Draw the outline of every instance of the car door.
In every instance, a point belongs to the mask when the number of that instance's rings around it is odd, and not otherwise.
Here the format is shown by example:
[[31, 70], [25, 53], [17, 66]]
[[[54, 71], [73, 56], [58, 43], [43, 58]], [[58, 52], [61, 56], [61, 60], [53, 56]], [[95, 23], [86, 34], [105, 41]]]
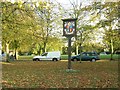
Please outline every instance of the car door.
[[46, 60], [52, 60], [52, 56], [51, 53], [48, 53], [46, 57]]
[[89, 54], [87, 53], [83, 53], [82, 56], [81, 60], [82, 59], [84, 61], [88, 61], [90, 58]]
[[92, 59], [91, 58], [91, 57], [89, 53], [86, 54], [86, 59], [87, 61]]
[[81, 59], [82, 61], [86, 61], [86, 55], [87, 57], [86, 53], [82, 53]]
[[41, 60], [47, 60], [47, 54], [49, 53], [44, 53], [43, 55], [42, 53], [42, 57]]

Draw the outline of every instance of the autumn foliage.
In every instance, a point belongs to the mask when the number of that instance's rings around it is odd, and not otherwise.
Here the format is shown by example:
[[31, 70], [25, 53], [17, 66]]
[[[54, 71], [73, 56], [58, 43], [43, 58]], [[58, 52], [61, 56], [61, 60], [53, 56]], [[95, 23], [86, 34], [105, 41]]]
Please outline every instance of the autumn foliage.
[[4, 63], [2, 63], [2, 87], [5, 88], [118, 88], [118, 62], [116, 61], [106, 61], [88, 62], [81, 62], [83, 63], [76, 62], [72, 62], [72, 65], [73, 71], [68, 72], [67, 69], [67, 61], [60, 61], [56, 62], [50, 61], [42, 61], [38, 62], [30, 61], [15, 61], [8, 64]]

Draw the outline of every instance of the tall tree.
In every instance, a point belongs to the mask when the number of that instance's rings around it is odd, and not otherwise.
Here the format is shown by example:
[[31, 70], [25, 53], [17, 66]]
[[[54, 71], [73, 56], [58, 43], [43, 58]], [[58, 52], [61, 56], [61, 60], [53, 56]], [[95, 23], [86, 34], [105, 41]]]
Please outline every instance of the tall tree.
[[105, 3], [101, 4], [101, 13], [102, 17], [99, 23], [98, 22], [99, 27], [102, 27], [103, 28], [105, 32], [104, 35], [105, 33], [103, 40], [104, 38], [104, 42], [103, 43], [107, 45], [105, 46], [108, 46], [111, 53], [111, 61], [113, 58], [113, 54], [115, 50], [115, 48], [118, 48], [117, 44], [118, 45], [120, 43], [119, 40], [120, 38], [118, 37], [119, 29], [118, 21], [119, 19], [118, 14], [119, 16], [119, 11], [118, 9], [120, 2], [103, 2]]
[[81, 2], [77, 0], [72, 2], [70, 0], [70, 2], [72, 6], [71, 13], [72, 13], [74, 14], [70, 14], [72, 18], [76, 18], [78, 19], [77, 22], [77, 34], [75, 38], [76, 52], [75, 54], [78, 54], [78, 47], [80, 48], [80, 52], [81, 54], [83, 44], [88, 41], [90, 41], [91, 37], [92, 39], [94, 35], [93, 35], [96, 30], [96, 27], [94, 25], [90, 24], [96, 20], [95, 17], [98, 17], [98, 14], [95, 13], [98, 13], [97, 9], [95, 9], [92, 5], [92, 3], [89, 4], [91, 5], [88, 5], [84, 6], [83, 2]]
[[54, 27], [56, 23], [55, 23], [57, 19], [55, 18], [59, 18], [56, 16], [58, 15], [56, 11], [55, 10], [55, 6], [57, 6], [53, 3], [49, 1], [47, 2], [43, 2], [39, 3], [35, 6], [35, 8], [36, 6], [35, 11], [38, 16], [37, 18], [39, 18], [38, 21], [40, 26], [38, 27], [40, 27], [37, 31], [37, 33], [35, 30], [34, 35], [35, 37], [40, 38], [41, 42], [36, 45], [39, 45], [39, 49], [40, 47], [39, 52], [41, 48], [42, 50], [42, 52], [46, 52], [48, 41], [49, 43], [49, 38], [54, 35], [51, 34], [55, 34], [53, 32], [55, 29], [55, 27]]
[[[2, 39], [4, 44], [5, 42], [6, 46], [6, 50], [7, 56], [10, 56], [8, 55], [9, 53], [9, 45], [12, 45], [12, 48], [16, 49], [15, 50], [15, 59], [17, 59], [16, 55], [18, 47], [20, 47], [19, 44], [20, 46], [20, 42], [21, 44], [23, 40], [25, 40], [28, 33], [28, 31], [32, 23], [33, 15], [32, 17], [33, 13], [31, 11], [27, 11], [25, 7], [26, 7], [26, 2], [23, 3], [19, 2], [12, 3], [10, 2], [1, 2], [2, 14], [2, 37], [3, 35]], [[7, 57], [7, 62], [8, 60], [8, 59]]]

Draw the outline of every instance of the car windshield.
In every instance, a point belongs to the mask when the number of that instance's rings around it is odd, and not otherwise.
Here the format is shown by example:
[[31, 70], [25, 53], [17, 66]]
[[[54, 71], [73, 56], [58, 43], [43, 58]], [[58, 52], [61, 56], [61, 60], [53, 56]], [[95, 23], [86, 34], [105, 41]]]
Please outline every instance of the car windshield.
[[47, 56], [48, 53], [43, 53], [42, 56]]

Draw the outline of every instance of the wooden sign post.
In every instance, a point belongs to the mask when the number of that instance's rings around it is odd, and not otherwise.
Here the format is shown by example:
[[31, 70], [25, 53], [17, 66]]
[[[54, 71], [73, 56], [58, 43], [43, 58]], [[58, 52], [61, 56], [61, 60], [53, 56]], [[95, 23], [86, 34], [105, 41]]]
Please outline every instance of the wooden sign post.
[[76, 20], [78, 19], [62, 19], [63, 23], [63, 36], [67, 37], [68, 39], [68, 68], [69, 70], [72, 69], [71, 64], [71, 38], [75, 36], [76, 34]]

